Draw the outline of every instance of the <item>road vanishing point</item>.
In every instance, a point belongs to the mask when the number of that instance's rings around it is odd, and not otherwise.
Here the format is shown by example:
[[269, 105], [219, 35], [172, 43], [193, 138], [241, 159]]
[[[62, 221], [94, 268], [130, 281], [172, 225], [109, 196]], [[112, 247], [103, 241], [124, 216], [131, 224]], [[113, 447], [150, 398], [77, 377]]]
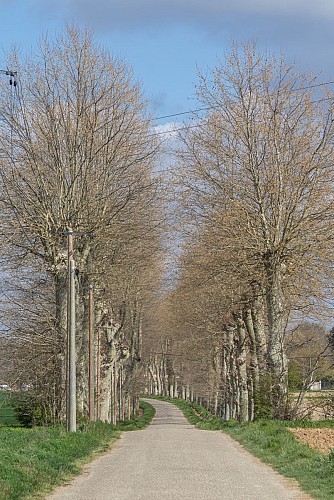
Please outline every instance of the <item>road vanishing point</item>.
[[144, 500], [280, 500], [301, 499], [305, 500], [312, 498], [300, 491], [295, 483], [281, 476], [268, 466], [262, 463], [231, 438], [220, 431], [209, 431], [197, 429], [188, 423], [180, 410], [170, 403], [154, 400], [146, 400], [156, 408], [156, 414], [151, 424], [146, 429], [124, 433], [108, 452], [87, 465], [83, 473], [67, 485], [59, 487], [47, 500]]

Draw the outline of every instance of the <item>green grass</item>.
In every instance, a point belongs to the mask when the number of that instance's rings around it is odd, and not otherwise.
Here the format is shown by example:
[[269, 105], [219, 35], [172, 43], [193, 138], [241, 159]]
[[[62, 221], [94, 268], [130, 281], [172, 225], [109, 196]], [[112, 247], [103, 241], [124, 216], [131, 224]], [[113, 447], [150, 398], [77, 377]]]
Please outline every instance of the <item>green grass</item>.
[[304, 444], [297, 442], [294, 436], [286, 427], [333, 427], [333, 422], [324, 421], [316, 425], [311, 421], [309, 426], [304, 422], [287, 422], [264, 420], [243, 424], [235, 423], [223, 426], [223, 430], [240, 443], [253, 454], [285, 476], [297, 480], [303, 490], [318, 499], [327, 500], [334, 498], [334, 455], [326, 456]]
[[222, 430], [243, 445], [246, 449], [280, 473], [285, 476], [296, 480], [302, 489], [316, 499], [323, 500], [332, 500], [334, 496], [334, 451], [328, 457], [297, 441], [287, 427], [320, 428], [334, 428], [334, 420], [316, 421], [290, 421], [262, 420], [241, 424], [233, 420], [225, 423], [219, 418], [215, 417], [203, 408], [196, 404], [180, 400], [164, 397], [159, 399], [171, 402], [180, 408], [190, 423], [194, 424], [197, 428], [209, 430]]
[[134, 418], [129, 421], [117, 423], [117, 429], [121, 431], [129, 431], [138, 430], [143, 428], [150, 424], [155, 414], [155, 408], [151, 405], [143, 401], [140, 401], [141, 412], [140, 416]]
[[83, 465], [92, 459], [94, 452], [100, 452], [108, 449], [113, 442], [119, 437], [121, 431], [139, 429], [147, 425], [152, 419], [155, 412], [151, 405], [141, 402], [142, 414], [129, 423], [124, 423], [114, 426], [100, 422], [88, 424], [85, 430], [74, 433], [68, 433], [62, 428], [53, 428], [37, 427], [32, 429], [16, 428], [0, 428], [0, 500], [17, 500], [27, 498], [41, 498], [54, 487], [64, 482], [81, 471]]

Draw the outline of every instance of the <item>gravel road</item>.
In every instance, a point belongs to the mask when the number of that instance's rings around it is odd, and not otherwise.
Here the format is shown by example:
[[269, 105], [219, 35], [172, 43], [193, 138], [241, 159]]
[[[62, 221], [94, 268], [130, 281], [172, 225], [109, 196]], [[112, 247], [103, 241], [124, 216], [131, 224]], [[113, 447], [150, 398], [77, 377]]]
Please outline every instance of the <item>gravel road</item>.
[[154, 400], [148, 400], [156, 409], [156, 415], [151, 425], [144, 430], [124, 433], [108, 453], [100, 457], [86, 467], [84, 473], [68, 485], [58, 488], [54, 494], [48, 497], [49, 500], [135, 500], [140, 499], [167, 500], [273, 500], [306, 499], [311, 498], [299, 491], [294, 483], [285, 479], [255, 458], [229, 437], [218, 431], [205, 431], [196, 429], [187, 422], [180, 411], [172, 404]]

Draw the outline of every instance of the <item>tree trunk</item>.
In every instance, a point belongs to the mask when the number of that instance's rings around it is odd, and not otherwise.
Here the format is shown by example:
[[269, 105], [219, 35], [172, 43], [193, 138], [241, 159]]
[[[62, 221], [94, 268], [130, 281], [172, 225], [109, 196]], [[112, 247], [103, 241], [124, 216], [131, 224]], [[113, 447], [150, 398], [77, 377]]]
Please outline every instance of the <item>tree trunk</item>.
[[236, 418], [238, 414], [237, 407], [238, 396], [237, 379], [236, 361], [234, 340], [235, 332], [235, 328], [231, 325], [227, 325], [227, 350], [228, 356], [227, 379], [228, 405], [229, 409], [229, 419]]
[[248, 383], [247, 376], [246, 353], [246, 331], [244, 322], [241, 313], [236, 316], [237, 332], [237, 355], [235, 361], [237, 365], [238, 379], [239, 405], [239, 421], [242, 422], [248, 421], [249, 417], [248, 412], [249, 412], [248, 403]]
[[221, 411], [222, 416], [225, 421], [229, 420], [230, 416], [230, 411], [228, 395], [229, 394], [228, 381], [228, 349], [226, 345], [227, 341], [227, 335], [224, 331], [224, 339], [222, 349], [222, 355], [221, 360], [222, 364], [221, 377], [220, 385], [221, 401], [222, 399], [221, 406], [222, 406]]
[[[99, 411], [100, 419], [110, 423], [112, 419], [112, 400], [111, 398], [112, 390], [111, 386], [115, 376], [114, 367], [116, 362], [118, 366], [118, 356], [116, 348], [116, 345], [119, 339], [121, 325], [113, 320], [113, 313], [107, 309], [102, 311], [100, 307], [97, 316], [99, 321], [98, 326], [100, 334], [100, 343], [99, 362], [100, 370], [99, 377], [100, 381], [99, 402]], [[116, 376], [118, 380], [118, 370], [116, 370]]]
[[67, 341], [67, 302], [68, 276], [66, 270], [54, 276], [55, 288], [55, 292], [56, 316], [55, 320], [56, 324], [57, 344], [57, 360], [58, 364], [57, 369], [56, 398], [56, 413], [59, 420], [64, 421], [66, 417], [67, 410], [66, 405], [67, 366], [67, 354], [68, 350]]
[[248, 306], [244, 311], [243, 315], [245, 324], [247, 331], [249, 340], [250, 360], [250, 364], [249, 368], [251, 380], [249, 386], [249, 419], [253, 420], [257, 405], [256, 399], [259, 392], [259, 382], [260, 378], [259, 371], [259, 366], [257, 354], [256, 344], [256, 340], [252, 316], [251, 310]]
[[268, 330], [268, 359], [272, 380], [272, 413], [275, 418], [282, 418], [285, 414], [287, 405], [288, 385], [288, 369], [287, 360], [284, 343], [284, 332], [286, 315], [284, 311], [282, 285], [282, 273], [279, 264], [267, 267], [267, 288], [266, 292], [267, 298]]
[[260, 372], [267, 371], [267, 339], [265, 325], [265, 311], [264, 302], [265, 292], [257, 283], [253, 283], [253, 300], [251, 310], [252, 320], [255, 338], [257, 356], [258, 364]]

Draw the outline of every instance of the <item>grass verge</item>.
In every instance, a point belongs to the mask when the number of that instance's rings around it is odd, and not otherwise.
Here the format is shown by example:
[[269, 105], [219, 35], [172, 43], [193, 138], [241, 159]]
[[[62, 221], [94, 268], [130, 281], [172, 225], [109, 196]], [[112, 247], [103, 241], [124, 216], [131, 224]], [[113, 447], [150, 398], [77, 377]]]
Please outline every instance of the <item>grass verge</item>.
[[[254, 422], [242, 424], [233, 423], [224, 425], [223, 430], [240, 443], [253, 454], [272, 467], [284, 476], [295, 479], [300, 485], [302, 489], [316, 499], [327, 500], [334, 498], [334, 453], [326, 456], [304, 444], [297, 441], [287, 427], [308, 427], [307, 422], [287, 422], [263, 420]], [[319, 423], [319, 427], [332, 427], [332, 424], [326, 425], [326, 421]], [[309, 427], [315, 427], [314, 422], [310, 422]]]
[[262, 420], [240, 424], [235, 421], [224, 422], [211, 414], [201, 406], [190, 402], [166, 397], [159, 397], [158, 399], [171, 402], [181, 409], [190, 423], [201, 429], [212, 430], [222, 430], [244, 446], [248, 450], [262, 461], [273, 467], [276, 471], [285, 476], [296, 480], [302, 489], [316, 499], [323, 500], [332, 500], [334, 496], [334, 449], [330, 455], [326, 456], [304, 444], [297, 441], [287, 427], [319, 428], [328, 427], [334, 428], [334, 420], [318, 421], [290, 421]]
[[100, 422], [96, 422], [88, 425], [85, 430], [67, 434], [63, 428], [51, 428], [39, 427], [31, 429], [17, 428], [0, 428], [0, 435], [1, 444], [0, 451], [0, 500], [17, 500], [25, 498], [42, 498], [54, 487], [63, 483], [75, 475], [79, 474], [84, 464], [90, 461], [95, 453], [107, 450], [110, 446], [119, 436], [121, 431], [134, 430], [142, 428], [149, 424], [155, 413], [154, 407], [144, 402], [140, 402], [141, 412], [140, 416], [127, 423], [122, 423], [114, 426]]

